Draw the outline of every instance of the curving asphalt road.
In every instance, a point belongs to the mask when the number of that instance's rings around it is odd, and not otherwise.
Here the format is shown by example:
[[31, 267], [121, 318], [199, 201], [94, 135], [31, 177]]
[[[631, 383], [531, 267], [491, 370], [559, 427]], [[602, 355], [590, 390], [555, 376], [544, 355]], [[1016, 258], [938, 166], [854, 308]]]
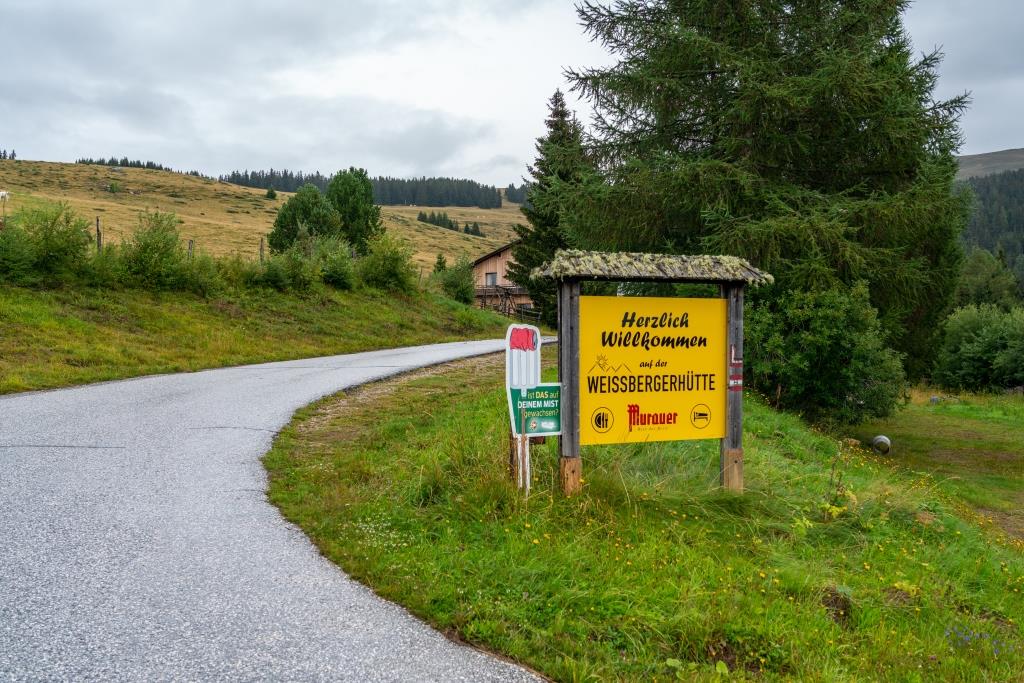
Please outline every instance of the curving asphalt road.
[[153, 377], [0, 398], [0, 680], [305, 680], [502, 681], [535, 680], [522, 669], [447, 640], [399, 607], [382, 600], [321, 557], [309, 541], [265, 500], [266, 476], [259, 460], [296, 409], [334, 391], [422, 366], [502, 350], [502, 340], [437, 345]]

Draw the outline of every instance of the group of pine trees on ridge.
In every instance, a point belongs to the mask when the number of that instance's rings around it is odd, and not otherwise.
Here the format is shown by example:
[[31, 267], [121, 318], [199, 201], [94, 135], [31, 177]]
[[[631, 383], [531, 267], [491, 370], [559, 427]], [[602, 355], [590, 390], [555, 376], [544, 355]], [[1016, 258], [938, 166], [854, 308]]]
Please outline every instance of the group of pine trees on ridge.
[[496, 187], [482, 184], [472, 180], [442, 177], [405, 179], [389, 177], [378, 177], [373, 179], [375, 201], [382, 205], [396, 205], [476, 207], [486, 209], [501, 208], [502, 204], [501, 194]]
[[[371, 178], [375, 202], [379, 205], [453, 206], [486, 208], [501, 208], [502, 202], [500, 193], [496, 187], [482, 184], [472, 180], [451, 178], [419, 178], [407, 179], [387, 177]], [[304, 185], [312, 184], [324, 192], [331, 180], [331, 176], [326, 176], [318, 172], [308, 173], [271, 169], [252, 171], [236, 171], [220, 176], [220, 180], [243, 186], [289, 192], [295, 192]]]
[[505, 199], [511, 203], [522, 204], [526, 203], [527, 199], [527, 195], [530, 185], [529, 183], [524, 182], [523, 184], [517, 187], [514, 183], [510, 183], [505, 189]]
[[185, 172], [176, 170], [169, 167], [153, 161], [132, 160], [127, 157], [118, 158], [113, 156], [107, 159], [101, 158], [92, 158], [84, 157], [76, 160], [76, 164], [111, 166], [109, 167], [135, 168], [164, 171], [179, 173], [196, 177], [209, 178], [197, 170], [192, 170]]
[[325, 176], [318, 171], [313, 173], [293, 172], [286, 169], [278, 170], [272, 168], [268, 170], [246, 171], [233, 171], [227, 174], [219, 176], [219, 180], [242, 186], [268, 190], [273, 189], [277, 191], [296, 192], [305, 185], [312, 185], [316, 187], [322, 192], [326, 190], [332, 176]]
[[0, 149], [0, 160], [16, 160], [17, 158], [16, 152], [13, 148], [9, 153], [6, 149]]
[[471, 223], [467, 221], [461, 229], [458, 222], [448, 216], [447, 212], [430, 212], [420, 211], [417, 216], [418, 221], [430, 224], [454, 231], [476, 236], [484, 236], [481, 230], [479, 223], [475, 221]]

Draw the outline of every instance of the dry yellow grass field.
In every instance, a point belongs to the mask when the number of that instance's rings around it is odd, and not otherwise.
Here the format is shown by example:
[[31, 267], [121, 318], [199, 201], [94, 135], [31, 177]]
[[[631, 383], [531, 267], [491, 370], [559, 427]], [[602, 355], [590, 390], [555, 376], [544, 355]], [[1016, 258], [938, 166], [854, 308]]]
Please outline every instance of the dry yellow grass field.
[[[173, 212], [181, 219], [180, 231], [183, 239], [194, 239], [198, 248], [214, 255], [240, 254], [256, 258], [261, 237], [271, 230], [277, 210], [290, 195], [280, 191], [276, 200], [266, 199], [264, 191], [172, 172], [142, 169], [4, 159], [0, 164], [0, 190], [11, 193], [5, 209], [9, 214], [38, 202], [67, 202], [81, 215], [93, 221], [99, 216], [106, 240], [113, 242], [122, 240], [134, 230], [139, 212], [150, 210]], [[501, 209], [401, 207], [382, 207], [382, 216], [387, 229], [412, 247], [416, 264], [425, 268], [431, 268], [438, 253], [443, 253], [451, 264], [461, 256], [475, 258], [514, 240], [513, 226], [523, 220], [517, 205], [507, 205]], [[419, 222], [415, 217], [420, 210], [443, 210], [460, 223], [478, 221], [485, 237], [470, 236]]]

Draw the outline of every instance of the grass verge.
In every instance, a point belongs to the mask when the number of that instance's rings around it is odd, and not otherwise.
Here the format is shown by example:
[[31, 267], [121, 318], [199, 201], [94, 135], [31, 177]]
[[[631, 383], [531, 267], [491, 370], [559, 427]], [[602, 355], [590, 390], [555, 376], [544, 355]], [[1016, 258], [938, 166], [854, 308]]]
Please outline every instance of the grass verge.
[[300, 411], [264, 460], [270, 475], [270, 500], [311, 537], [324, 554], [354, 577], [442, 629], [456, 632], [466, 641], [509, 656], [559, 680], [717, 680], [727, 677], [772, 680], [1015, 680], [1024, 668], [1024, 555], [959, 516], [934, 493], [930, 478], [896, 472], [874, 457], [807, 428], [801, 421], [749, 400], [746, 420], [747, 494], [740, 498], [719, 492], [717, 443], [699, 442], [585, 449], [583, 494], [566, 501], [558, 493], [555, 441], [534, 450], [534, 494], [526, 501], [505, 481], [506, 425], [501, 360], [491, 358], [330, 398]]
[[368, 290], [344, 294], [325, 289], [305, 297], [261, 290], [206, 299], [184, 293], [78, 288], [40, 290], [0, 286], [0, 393], [51, 388], [158, 373], [189, 371], [207, 368], [475, 338], [503, 337], [507, 319], [430, 294], [407, 297]]

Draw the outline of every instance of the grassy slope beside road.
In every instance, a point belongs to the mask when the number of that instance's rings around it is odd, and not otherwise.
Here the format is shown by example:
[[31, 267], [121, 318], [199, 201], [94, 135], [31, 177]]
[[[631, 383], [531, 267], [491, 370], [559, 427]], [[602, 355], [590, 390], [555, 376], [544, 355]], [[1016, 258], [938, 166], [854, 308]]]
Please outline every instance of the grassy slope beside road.
[[718, 492], [718, 446], [712, 441], [584, 450], [584, 493], [568, 501], [559, 495], [555, 441], [534, 450], [535, 493], [525, 502], [506, 481], [507, 425], [500, 358], [472, 360], [453, 370], [374, 386], [303, 409], [266, 457], [272, 501], [307, 532], [327, 557], [386, 597], [475, 644], [509, 655], [559, 680], [718, 680], [725, 675], [772, 680], [1016, 680], [1024, 669], [1024, 555], [1011, 544], [964, 520], [935, 491], [932, 477], [896, 471], [864, 451], [841, 449], [839, 441], [808, 429], [799, 419], [769, 410], [755, 399], [749, 400], [745, 428], [747, 494], [740, 498]]
[[128, 290], [109, 292], [93, 288], [37, 290], [0, 286], [0, 393], [50, 388], [157, 373], [188, 371], [214, 367], [335, 354], [474, 338], [502, 337], [508, 320], [431, 294], [407, 297], [370, 291], [343, 293], [328, 291], [303, 297], [263, 291], [205, 299], [182, 293], [151, 293]]

